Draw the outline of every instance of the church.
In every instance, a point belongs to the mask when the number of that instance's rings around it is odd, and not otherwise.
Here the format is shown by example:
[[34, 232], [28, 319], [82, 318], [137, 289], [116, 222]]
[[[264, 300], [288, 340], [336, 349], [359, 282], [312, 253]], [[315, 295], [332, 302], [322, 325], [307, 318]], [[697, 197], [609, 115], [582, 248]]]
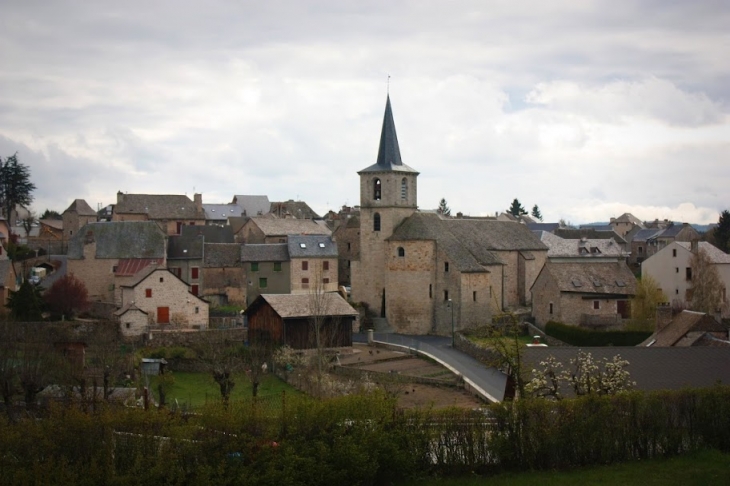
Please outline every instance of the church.
[[457, 331], [490, 323], [493, 315], [532, 303], [530, 289], [546, 260], [547, 248], [525, 225], [515, 222], [483, 218], [446, 217], [435, 212], [419, 211], [417, 203], [417, 180], [419, 172], [402, 162], [390, 100], [388, 95], [376, 163], [358, 172], [360, 179], [360, 256], [351, 263], [352, 300], [368, 304], [371, 313], [387, 320], [387, 325], [397, 333], [451, 335], [452, 325]]

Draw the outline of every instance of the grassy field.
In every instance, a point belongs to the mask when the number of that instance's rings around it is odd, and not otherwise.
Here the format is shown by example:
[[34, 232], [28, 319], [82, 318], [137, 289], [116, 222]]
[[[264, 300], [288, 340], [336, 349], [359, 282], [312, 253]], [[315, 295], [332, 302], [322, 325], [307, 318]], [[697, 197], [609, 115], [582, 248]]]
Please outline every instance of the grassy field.
[[725, 454], [715, 451], [704, 451], [696, 454], [672, 458], [579, 469], [563, 472], [533, 472], [502, 474], [490, 477], [473, 477], [457, 479], [428, 479], [405, 483], [400, 486], [474, 486], [488, 484], [492, 486], [526, 486], [530, 485], [551, 486], [562, 486], [576, 484], [585, 485], [658, 486], [689, 486], [730, 484], [730, 454]]
[[[210, 374], [204, 373], [173, 372], [174, 382], [167, 393], [166, 402], [171, 405], [177, 401], [180, 406], [197, 407], [220, 400], [220, 390]], [[262, 379], [258, 389], [258, 396], [263, 398], [275, 395], [281, 395], [282, 391], [293, 394], [298, 394], [299, 392], [272, 374], [267, 374]], [[252, 395], [252, 386], [250, 380], [242, 373], [235, 376], [235, 385], [231, 394], [231, 400], [249, 399]], [[157, 398], [157, 377], [150, 380], [150, 387]]]

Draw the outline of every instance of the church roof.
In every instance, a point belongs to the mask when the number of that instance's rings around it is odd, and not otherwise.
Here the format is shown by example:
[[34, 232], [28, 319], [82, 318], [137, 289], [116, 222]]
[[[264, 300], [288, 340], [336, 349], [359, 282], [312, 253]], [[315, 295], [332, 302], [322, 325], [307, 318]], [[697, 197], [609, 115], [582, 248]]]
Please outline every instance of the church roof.
[[359, 172], [360, 173], [390, 171], [417, 173], [417, 171], [402, 163], [390, 101], [389, 96], [387, 98], [378, 153], [377, 162], [373, 165]]

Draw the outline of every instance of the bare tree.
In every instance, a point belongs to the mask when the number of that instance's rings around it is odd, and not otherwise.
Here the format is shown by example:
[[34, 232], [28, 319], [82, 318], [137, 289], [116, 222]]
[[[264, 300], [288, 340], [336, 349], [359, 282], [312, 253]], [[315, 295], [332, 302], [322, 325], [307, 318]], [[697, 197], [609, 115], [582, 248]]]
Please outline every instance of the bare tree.
[[29, 237], [33, 227], [37, 222], [37, 217], [36, 213], [32, 210], [28, 208], [28, 214], [22, 220], [22, 225], [26, 234], [26, 237]]
[[720, 309], [723, 303], [723, 292], [724, 288], [718, 271], [716, 267], [713, 263], [709, 255], [704, 249], [701, 248], [694, 252], [690, 261], [691, 281], [692, 282], [690, 291], [691, 295], [689, 299], [691, 310], [708, 313], [713, 313]]
[[232, 391], [235, 386], [235, 375], [241, 372], [244, 368], [244, 362], [241, 348], [243, 344], [213, 339], [209, 333], [206, 339], [201, 340], [196, 350], [198, 353], [198, 358], [219, 387], [221, 398], [226, 405], [228, 404]]

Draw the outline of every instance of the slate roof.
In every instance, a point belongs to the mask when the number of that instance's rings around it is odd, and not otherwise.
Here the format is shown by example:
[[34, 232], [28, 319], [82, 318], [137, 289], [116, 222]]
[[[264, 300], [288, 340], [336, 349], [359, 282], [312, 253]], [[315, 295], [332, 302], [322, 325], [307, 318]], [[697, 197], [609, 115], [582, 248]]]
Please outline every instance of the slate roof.
[[241, 266], [241, 249], [242, 245], [238, 243], [204, 243], [204, 267], [211, 268], [228, 268]]
[[559, 228], [554, 231], [554, 234], [566, 239], [579, 239], [584, 237], [591, 239], [602, 239], [613, 238], [618, 243], [625, 244], [626, 240], [616, 233], [613, 229], [605, 230], [598, 230], [591, 228], [579, 229]]
[[244, 209], [240, 206], [235, 204], [202, 204], [202, 205], [206, 220], [216, 220], [224, 221], [231, 217], [241, 217]]
[[186, 225], [182, 227], [181, 235], [187, 237], [200, 236], [204, 237], [205, 243], [234, 243], [233, 229], [229, 226], [207, 225]]
[[663, 231], [655, 228], [650, 228], [648, 229], [641, 229], [633, 235], [632, 241], [641, 242], [645, 242], [652, 238], [659, 233]]
[[133, 194], [123, 194], [122, 200], [114, 206], [114, 210], [115, 214], [147, 214], [150, 219], [161, 220], [190, 219], [206, 219], [201, 207], [199, 211], [194, 202], [188, 197], [184, 195]]
[[68, 259], [82, 259], [84, 244], [88, 237], [92, 237], [96, 244], [96, 258], [107, 259], [140, 258], [157, 258], [164, 259], [166, 248], [166, 236], [155, 222], [149, 221], [127, 221], [123, 222], [102, 222], [90, 223], [81, 228], [69, 241], [68, 250]]
[[[276, 313], [284, 319], [291, 318], [303, 318], [312, 317], [316, 315], [331, 316], [357, 316], [358, 312], [344, 300], [338, 292], [321, 293], [322, 303], [320, 306], [315, 305], [316, 300], [311, 294], [263, 294], [258, 297], [257, 300], [261, 299], [269, 304]], [[248, 315], [249, 311], [259, 307], [253, 304], [244, 312]]]
[[395, 171], [400, 172], [418, 173], [417, 171], [406, 165], [402, 161], [392, 111], [389, 95], [387, 97], [377, 159], [376, 164], [360, 171], [359, 174], [370, 172]]
[[579, 261], [581, 262], [557, 263], [547, 262], [541, 272], [548, 272], [555, 280], [560, 291], [565, 292], [587, 294], [618, 295], [631, 296], [636, 294], [636, 279], [628, 267], [624, 262]]
[[188, 260], [203, 259], [203, 247], [205, 240], [202, 235], [173, 235], [168, 238], [168, 243], [167, 256], [168, 260], [179, 260], [181, 259]]
[[624, 256], [622, 249], [613, 239], [565, 239], [548, 232], [541, 231], [539, 232], [534, 232], [548, 248], [547, 256], [550, 258], [567, 257], [595, 258], [618, 257]]
[[674, 238], [685, 228], [684, 224], [676, 224], [672, 223], [666, 228], [662, 231], [658, 232], [653, 238]]
[[311, 209], [307, 203], [303, 201], [288, 200], [283, 202], [272, 202], [270, 206], [270, 213], [282, 218], [288, 215], [292, 216], [298, 219], [320, 219], [319, 215]]
[[263, 215], [269, 212], [271, 205], [267, 196], [263, 195], [234, 195], [232, 203], [237, 205], [242, 208], [242, 215], [252, 217], [259, 215]]
[[[716, 264], [726, 264], [730, 263], [730, 256], [717, 248], [708, 242], [704, 242], [700, 241], [698, 247], [700, 250], [704, 250], [707, 254], [712, 262]], [[676, 244], [690, 251], [691, 251], [691, 242], [676, 242]]]
[[251, 218], [247, 216], [243, 216], [239, 217], [232, 217], [228, 218], [228, 225], [231, 227], [233, 234], [237, 234], [241, 229]]
[[614, 231], [613, 227], [609, 224], [605, 224], [601, 225], [581, 225], [579, 229], [582, 230], [609, 231]]
[[620, 222], [618, 223], [624, 222], [631, 223], [636, 225], [640, 225], [642, 224], [641, 220], [640, 220], [630, 213], [624, 213], [618, 217], [613, 220], [615, 222]]
[[290, 258], [302, 258], [306, 257], [317, 258], [336, 258], [338, 255], [337, 246], [329, 236], [299, 236], [293, 235], [288, 237], [288, 251]]
[[[606, 358], [610, 360], [617, 354], [630, 363], [627, 367], [631, 380], [637, 382], [636, 389], [645, 391], [660, 390], [674, 390], [690, 387], [710, 387], [720, 383], [726, 385], [730, 384], [730, 348], [718, 347], [686, 347], [682, 348], [672, 347], [594, 347], [583, 350], [591, 353], [594, 359]], [[570, 360], [575, 358], [579, 349], [574, 347], [529, 347], [524, 350], [525, 369], [539, 368], [539, 362], [552, 355], [570, 369]]]
[[249, 244], [241, 245], [241, 262], [282, 262], [289, 261], [288, 246], [286, 243], [280, 243], [278, 244]]
[[64, 212], [76, 212], [80, 216], [96, 216], [97, 212], [92, 209], [84, 199], [75, 199], [71, 204]]
[[303, 235], [307, 234], [320, 235], [331, 235], [331, 231], [326, 226], [322, 226], [311, 220], [301, 219], [282, 219], [262, 217], [251, 218], [263, 233], [267, 236]]
[[[677, 315], [662, 329], [656, 332], [641, 345], [648, 346], [653, 341], [652, 347], [683, 346], [690, 346], [706, 332], [723, 332], [727, 333], [727, 328], [706, 313], [684, 310]], [[694, 339], [681, 343], [687, 335], [687, 333], [701, 332]]]

